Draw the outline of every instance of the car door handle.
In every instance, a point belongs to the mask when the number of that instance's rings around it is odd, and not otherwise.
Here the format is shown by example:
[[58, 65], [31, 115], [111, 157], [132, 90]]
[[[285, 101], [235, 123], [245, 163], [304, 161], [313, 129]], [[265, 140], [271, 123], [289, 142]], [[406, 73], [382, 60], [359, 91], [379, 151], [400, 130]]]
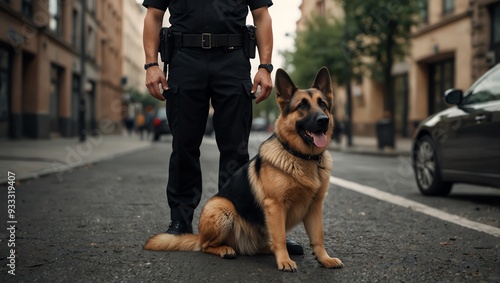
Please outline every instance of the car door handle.
[[487, 117], [484, 115], [479, 115], [475, 117], [475, 121], [478, 122], [484, 121], [483, 120]]

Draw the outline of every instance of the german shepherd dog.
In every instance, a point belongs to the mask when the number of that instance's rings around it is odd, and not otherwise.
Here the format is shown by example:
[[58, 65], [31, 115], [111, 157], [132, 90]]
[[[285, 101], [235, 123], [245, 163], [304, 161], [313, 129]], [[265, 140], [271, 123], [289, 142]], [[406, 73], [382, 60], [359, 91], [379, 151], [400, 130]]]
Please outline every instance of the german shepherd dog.
[[277, 262], [278, 269], [284, 271], [297, 271], [297, 265], [290, 257], [286, 247], [286, 231], [303, 222], [314, 254], [318, 262], [327, 268], [341, 268], [343, 264], [340, 259], [330, 257], [325, 250], [323, 239], [322, 204], [329, 185], [329, 179], [332, 167], [332, 158], [327, 149], [333, 130], [333, 118], [331, 112], [333, 105], [333, 95], [330, 75], [326, 67], [322, 67], [317, 74], [311, 89], [299, 89], [284, 70], [278, 69], [275, 77], [276, 99], [281, 111], [275, 125], [275, 133], [260, 145], [258, 154], [232, 176], [225, 186], [207, 202], [202, 211], [198, 226], [199, 235], [187, 234], [179, 235], [159, 234], [148, 239], [144, 246], [145, 250], [166, 251], [201, 251], [225, 258], [234, 258], [238, 255], [274, 254]]

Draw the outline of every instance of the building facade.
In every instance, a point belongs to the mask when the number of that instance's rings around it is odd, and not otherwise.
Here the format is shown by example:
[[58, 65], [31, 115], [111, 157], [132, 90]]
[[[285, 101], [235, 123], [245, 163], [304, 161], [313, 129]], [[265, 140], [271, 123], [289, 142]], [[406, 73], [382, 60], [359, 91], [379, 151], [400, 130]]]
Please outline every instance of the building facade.
[[428, 1], [424, 15], [425, 15], [423, 24], [415, 30], [412, 38], [410, 84], [410, 119], [415, 124], [431, 114], [435, 113], [448, 107], [442, 99], [442, 95], [447, 89], [454, 88], [465, 90], [478, 78], [490, 68], [500, 61], [500, 1], [462, 0], [444, 0], [442, 1]]
[[[113, 129], [118, 128], [121, 121], [121, 99], [123, 93], [121, 85], [122, 43], [122, 1], [100, 0], [86, 0], [86, 7], [82, 7], [81, 1], [71, 0], [24, 1], [18, 0], [1, 0], [0, 8], [0, 138], [48, 138], [61, 136], [66, 137], [78, 135], [79, 105], [85, 106], [85, 130], [89, 132], [99, 129], [99, 124], [105, 120], [108, 133], [110, 124], [114, 125]], [[82, 44], [82, 16], [86, 17], [86, 39], [85, 82], [82, 82], [81, 48]], [[84, 103], [80, 104], [80, 88], [83, 84], [84, 92]]]
[[136, 0], [124, 0], [123, 3], [124, 7], [123, 32], [123, 76], [125, 89], [133, 89], [142, 92], [147, 92], [147, 88], [145, 86], [145, 72], [143, 68], [145, 60], [142, 37], [144, 24], [144, 19], [147, 10]]
[[[422, 10], [423, 23], [413, 30], [410, 52], [405, 61], [394, 65], [392, 71], [393, 88], [395, 101], [395, 117], [396, 135], [406, 137], [410, 137], [418, 124], [428, 116], [447, 107], [442, 98], [444, 91], [450, 88], [467, 89], [475, 80], [500, 61], [500, 0], [426, 0]], [[384, 117], [383, 108], [383, 89], [381, 85], [365, 77], [361, 83], [352, 82], [353, 135], [375, 135], [375, 122]], [[297, 30], [304, 30], [307, 18], [325, 12], [337, 18], [343, 18], [341, 7], [333, 1], [327, 1], [325, 10], [323, 1], [311, 0], [304, 0], [301, 5], [302, 17], [297, 24]], [[345, 87], [335, 89], [336, 109], [337, 116], [345, 117]]]
[[474, 0], [472, 7], [472, 50], [473, 54], [472, 61], [472, 78], [476, 79], [484, 73], [494, 65], [500, 62], [500, 0]]
[[[351, 82], [352, 98], [352, 119], [351, 130], [354, 135], [367, 136], [371, 136], [375, 135], [376, 122], [384, 117], [383, 86], [367, 76], [363, 76], [361, 81], [354, 80]], [[339, 21], [343, 21], [344, 17], [344, 10], [340, 2], [329, 0], [303, 0], [300, 7], [301, 13], [301, 17], [297, 23], [297, 31], [302, 31], [307, 28], [306, 24], [312, 17], [321, 16], [326, 16]], [[336, 122], [342, 122], [348, 120], [346, 112], [347, 102], [346, 88], [343, 86], [334, 86], [335, 107], [334, 111]], [[331, 48], [340, 48], [340, 42], [338, 46], [334, 46]], [[397, 70], [401, 73], [401, 67]], [[345, 60], [345, 58], [341, 58], [338, 60]], [[407, 67], [402, 70], [406, 71]]]

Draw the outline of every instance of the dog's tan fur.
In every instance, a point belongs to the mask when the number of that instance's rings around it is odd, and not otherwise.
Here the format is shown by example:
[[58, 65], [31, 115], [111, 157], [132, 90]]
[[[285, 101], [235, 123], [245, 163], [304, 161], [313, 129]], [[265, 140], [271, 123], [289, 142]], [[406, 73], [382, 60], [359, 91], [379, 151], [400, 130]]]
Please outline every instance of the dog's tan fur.
[[[326, 147], [320, 148], [304, 142], [298, 133], [296, 123], [311, 113], [325, 113], [330, 121], [326, 135], [328, 144], [333, 131], [333, 118], [331, 112], [333, 104], [333, 96], [329, 74], [325, 67], [318, 72], [312, 89], [298, 89], [284, 71], [278, 70], [276, 77], [277, 101], [282, 111], [276, 122], [275, 139], [271, 138], [262, 144], [259, 150], [260, 163], [253, 158], [248, 165], [248, 181], [255, 200], [261, 207], [265, 217], [265, 226], [260, 227], [245, 220], [229, 199], [218, 196], [211, 198], [204, 207], [199, 222], [199, 235], [184, 235], [178, 236], [161, 234], [152, 237], [143, 245], [146, 250], [170, 250], [193, 251], [199, 250], [226, 258], [234, 258], [236, 254], [249, 255], [263, 253], [274, 253], [279, 270], [292, 271], [297, 270], [297, 265], [289, 256], [286, 247], [286, 231], [303, 222], [315, 257], [325, 268], [340, 268], [344, 264], [337, 258], [331, 258], [326, 252], [323, 241], [322, 204], [329, 185], [329, 179], [332, 167], [332, 159]], [[296, 151], [308, 155], [322, 155], [319, 161], [303, 159], [292, 154], [283, 147], [283, 141]], [[303, 101], [310, 105], [306, 112], [299, 106]]]

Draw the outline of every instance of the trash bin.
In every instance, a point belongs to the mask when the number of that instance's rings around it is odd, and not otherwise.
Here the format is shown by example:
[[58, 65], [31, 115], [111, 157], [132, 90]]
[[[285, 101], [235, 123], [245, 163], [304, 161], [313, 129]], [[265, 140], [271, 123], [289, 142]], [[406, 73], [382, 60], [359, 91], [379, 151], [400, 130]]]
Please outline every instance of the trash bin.
[[384, 149], [382, 148], [389, 147], [394, 148], [394, 129], [392, 121], [388, 119], [381, 119], [383, 120], [379, 120], [376, 124], [376, 131], [378, 147], [380, 149]]

